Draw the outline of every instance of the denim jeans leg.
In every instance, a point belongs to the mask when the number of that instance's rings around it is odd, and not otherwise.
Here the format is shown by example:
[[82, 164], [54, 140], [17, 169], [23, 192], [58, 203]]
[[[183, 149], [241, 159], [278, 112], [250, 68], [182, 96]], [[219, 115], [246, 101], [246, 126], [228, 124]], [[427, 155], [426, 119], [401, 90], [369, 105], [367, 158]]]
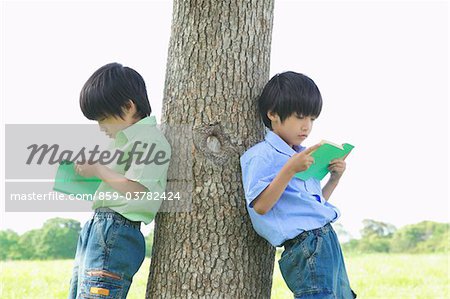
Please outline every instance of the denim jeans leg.
[[336, 247], [336, 251], [338, 255], [339, 263], [340, 266], [338, 272], [339, 281], [338, 284], [338, 296], [342, 298], [348, 298], [353, 299], [358, 297], [351, 288], [346, 268], [343, 254], [342, 249], [339, 242], [338, 237], [334, 230], [335, 229], [331, 229], [330, 239], [333, 240]]
[[80, 286], [79, 294], [82, 298], [98, 297], [111, 299], [116, 298], [126, 298], [133, 276], [137, 272], [143, 261], [145, 254], [145, 241], [139, 229], [130, 225], [121, 215], [110, 213], [96, 214], [93, 224], [91, 233], [88, 240], [82, 270], [80, 268], [78, 285]]
[[69, 292], [68, 299], [76, 299], [78, 295], [78, 284], [80, 272], [80, 265], [83, 264], [86, 245], [88, 237], [92, 223], [92, 219], [86, 222], [80, 232], [77, 244], [76, 254], [75, 255], [73, 267], [72, 276], [70, 280], [70, 287]]
[[295, 298], [308, 299], [326, 299], [330, 298], [349, 299], [355, 298], [349, 284], [341, 249], [336, 234], [329, 223], [323, 227], [303, 233], [293, 241], [289, 243], [279, 262], [282, 275], [287, 285], [294, 294]]
[[73, 266], [72, 276], [70, 280], [70, 287], [69, 292], [68, 299], [75, 299], [77, 296], [78, 275], [79, 269], [79, 265], [81, 242], [82, 236], [81, 238], [81, 234], [78, 239], [77, 248], [77, 249]]

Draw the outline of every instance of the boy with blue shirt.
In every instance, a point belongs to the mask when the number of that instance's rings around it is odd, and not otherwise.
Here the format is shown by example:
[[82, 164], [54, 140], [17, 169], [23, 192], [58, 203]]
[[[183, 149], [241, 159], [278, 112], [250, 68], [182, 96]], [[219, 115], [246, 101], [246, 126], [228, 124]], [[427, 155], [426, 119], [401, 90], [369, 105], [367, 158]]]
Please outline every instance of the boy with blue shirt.
[[306, 76], [295, 72], [285, 72], [274, 76], [266, 85], [258, 101], [259, 111], [266, 127], [270, 129], [266, 135], [265, 140], [248, 149], [241, 158], [241, 164], [247, 208], [255, 231], [274, 246], [284, 246], [285, 249], [279, 261], [280, 270], [287, 285], [294, 294], [295, 298], [337, 298], [341, 299], [356, 298], [356, 294], [350, 288], [342, 253], [337, 237], [330, 223], [335, 221], [341, 216], [338, 208], [328, 202], [346, 167], [345, 161], [341, 159], [332, 160], [329, 166], [330, 178], [322, 189], [319, 180], [313, 178], [305, 181], [295, 177], [295, 173], [307, 170], [314, 160], [310, 155], [320, 144], [307, 148], [300, 145], [308, 136], [311, 131], [314, 120], [319, 116], [322, 106], [320, 91], [312, 80]]
[[[87, 177], [96, 176], [102, 180], [95, 194], [93, 204], [94, 214], [91, 220], [84, 225], [79, 237], [70, 287], [69, 298], [126, 298], [134, 275], [142, 264], [145, 256], [145, 240], [140, 230], [141, 222], [148, 224], [153, 220], [162, 200], [156, 200], [157, 195], [162, 198], [166, 186], [168, 165], [171, 154], [171, 148], [163, 134], [156, 126], [156, 119], [151, 115], [151, 108], [147, 95], [145, 83], [141, 75], [134, 70], [116, 63], [111, 63], [100, 68], [89, 78], [83, 87], [80, 96], [80, 104], [83, 114], [89, 119], [97, 121], [101, 130], [113, 139], [109, 148], [110, 152], [121, 152], [128, 158], [122, 161], [113, 161], [107, 165], [96, 163], [77, 164], [75, 169], [78, 174]], [[150, 161], [141, 158], [155, 154]]]

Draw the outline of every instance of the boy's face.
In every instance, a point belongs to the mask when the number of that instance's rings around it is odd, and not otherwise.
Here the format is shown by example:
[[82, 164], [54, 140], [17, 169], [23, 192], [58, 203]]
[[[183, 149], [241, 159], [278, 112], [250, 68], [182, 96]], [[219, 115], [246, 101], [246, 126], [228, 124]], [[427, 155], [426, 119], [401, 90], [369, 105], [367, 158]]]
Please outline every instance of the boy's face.
[[127, 122], [123, 119], [119, 117], [113, 116], [108, 116], [108, 117], [97, 120], [98, 123], [101, 131], [105, 132], [105, 134], [111, 138], [115, 138], [116, 134], [120, 131], [124, 129], [129, 126]]
[[315, 117], [313, 116], [307, 116], [299, 115], [295, 113], [288, 117], [282, 122], [277, 114], [270, 112], [269, 111], [268, 116], [271, 121], [272, 127], [272, 131], [278, 135], [291, 147], [294, 145], [299, 145], [307, 138], [311, 131]]
[[139, 120], [134, 117], [136, 114], [137, 109], [133, 101], [129, 101], [129, 104], [123, 108], [123, 118], [116, 116], [110, 116], [97, 120], [101, 131], [105, 132], [105, 134], [111, 138], [115, 138], [117, 133], [122, 130], [130, 126], [135, 123]]

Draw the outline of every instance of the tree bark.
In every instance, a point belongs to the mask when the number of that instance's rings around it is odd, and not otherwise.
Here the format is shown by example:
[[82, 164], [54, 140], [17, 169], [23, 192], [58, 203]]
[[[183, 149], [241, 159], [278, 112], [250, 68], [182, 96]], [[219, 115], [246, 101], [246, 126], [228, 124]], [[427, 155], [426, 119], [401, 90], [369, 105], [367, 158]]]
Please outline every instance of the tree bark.
[[[159, 212], [156, 217], [155, 234], [146, 298], [270, 298], [274, 260], [274, 248], [253, 230], [246, 208], [242, 184], [239, 157], [248, 148], [263, 138], [264, 128], [257, 111], [256, 100], [268, 78], [273, 17], [273, 1], [241, 0], [212, 0], [208, 1], [192, 0], [175, 0], [168, 57], [163, 105], [163, 122], [166, 127], [173, 127], [187, 125], [192, 127], [192, 147], [188, 147], [189, 159], [184, 159], [177, 151], [186, 145], [178, 130], [165, 130], [172, 147], [172, 158], [167, 189], [176, 191], [183, 179], [192, 185], [190, 212]], [[182, 167], [188, 174], [180, 175]]]

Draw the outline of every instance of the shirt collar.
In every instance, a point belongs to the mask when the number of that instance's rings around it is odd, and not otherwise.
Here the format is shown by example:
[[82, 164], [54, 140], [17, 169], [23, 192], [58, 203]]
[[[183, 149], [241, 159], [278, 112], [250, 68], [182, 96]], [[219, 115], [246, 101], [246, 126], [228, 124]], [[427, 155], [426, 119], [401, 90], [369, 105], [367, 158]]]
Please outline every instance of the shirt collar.
[[272, 131], [268, 131], [265, 137], [265, 140], [273, 147], [279, 152], [283, 153], [289, 156], [292, 156], [297, 153], [302, 151], [306, 148], [300, 145], [294, 145], [295, 150], [288, 145], [282, 138]]
[[[122, 141], [129, 141], [133, 139], [139, 133], [145, 128], [147, 128], [147, 126], [156, 126], [157, 122], [156, 121], [156, 117], [154, 116], [148, 116], [144, 118], [143, 118], [137, 122], [122, 130], [118, 132], [116, 137], [116, 141], [120, 143]], [[147, 125], [145, 127], [141, 126], [143, 125]]]

